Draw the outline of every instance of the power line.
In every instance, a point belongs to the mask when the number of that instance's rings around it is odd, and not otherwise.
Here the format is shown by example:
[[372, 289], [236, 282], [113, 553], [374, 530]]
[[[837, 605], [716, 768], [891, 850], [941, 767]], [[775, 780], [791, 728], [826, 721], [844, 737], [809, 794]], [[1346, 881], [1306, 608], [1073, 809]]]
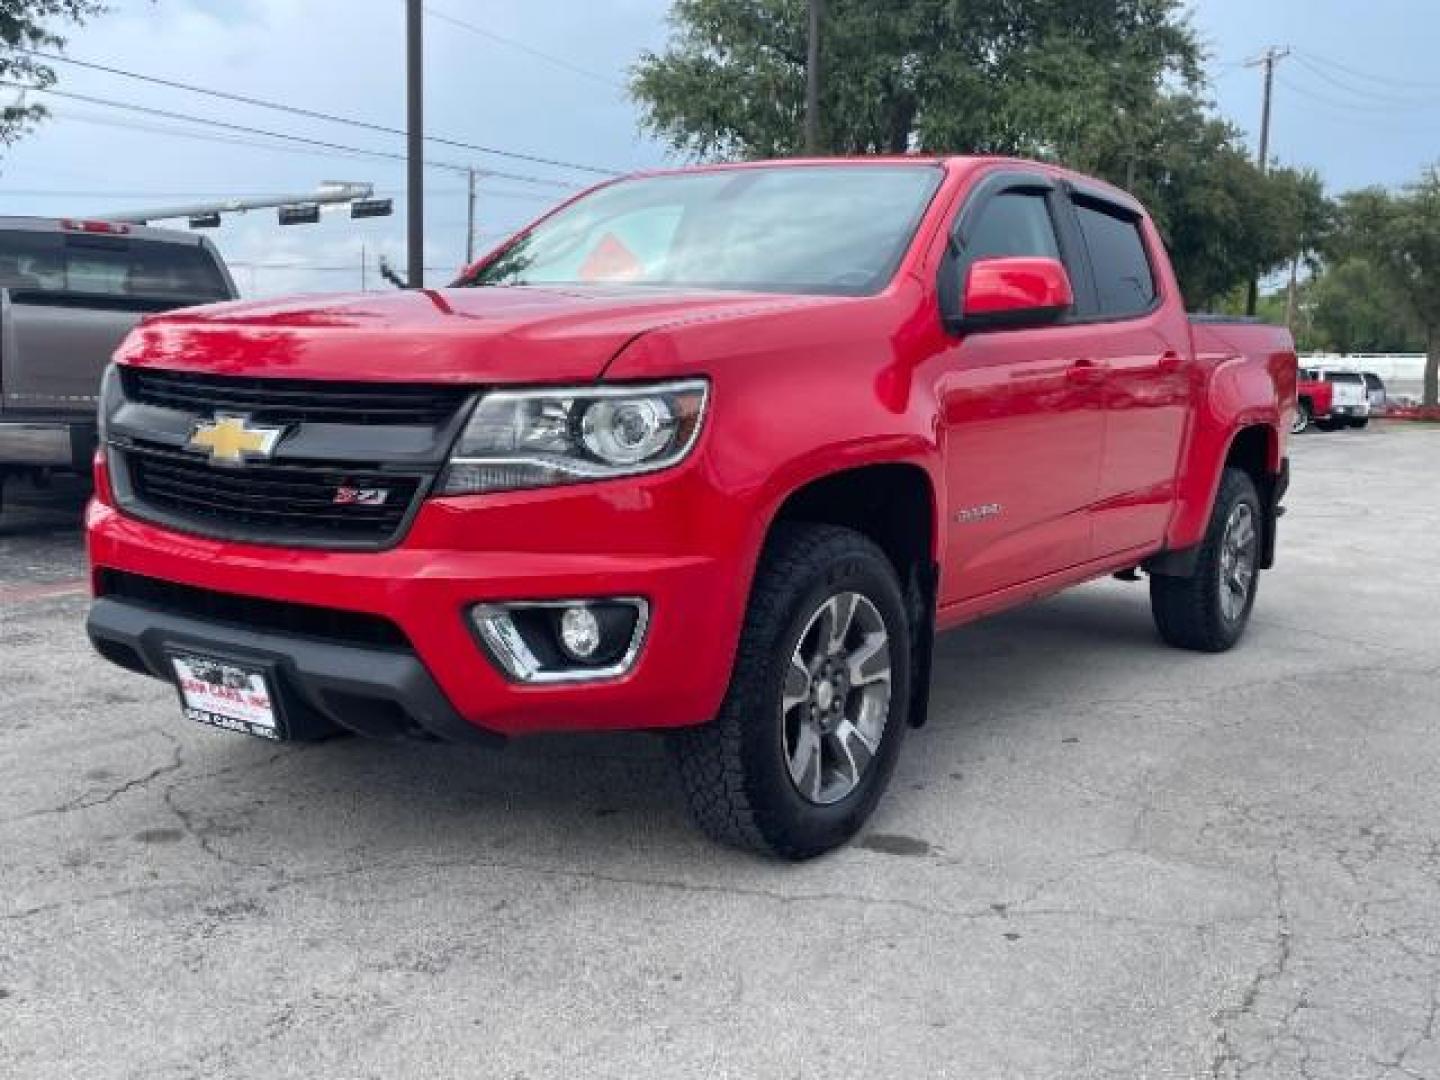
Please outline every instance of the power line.
[[599, 82], [612, 88], [622, 90], [626, 89], [625, 85], [608, 76], [583, 67], [563, 58], [536, 48], [518, 40], [502, 35], [426, 5], [423, 12], [433, 18], [468, 31], [474, 34], [519, 50], [571, 72]]
[[369, 157], [370, 151], [331, 150], [263, 141], [259, 139], [184, 128], [77, 111], [67, 107], [59, 111], [51, 110], [51, 116], [70, 121], [111, 128], [140, 131], [212, 143], [249, 147], [269, 152], [295, 154], [350, 161]]
[[1339, 77], [1303, 56], [1296, 56], [1297, 61], [1315, 76], [1344, 93], [1358, 96], [1369, 101], [1363, 100], [1359, 103], [1352, 103], [1352, 107], [1365, 106], [1374, 109], [1384, 108], [1393, 109], [1424, 109], [1440, 103], [1440, 93], [1433, 91], [1422, 97], [1396, 95], [1393, 91], [1379, 91]]
[[1345, 112], [1345, 108], [1353, 108], [1345, 103], [1322, 97], [1305, 88], [1280, 77], [1278, 83], [1296, 95], [1294, 106], [1334, 123], [1362, 126], [1367, 131], [1382, 131], [1399, 134], [1429, 134], [1431, 130], [1414, 125], [1390, 124], [1373, 112]]
[[1280, 79], [1281, 84], [1290, 90], [1329, 107], [1365, 114], [1390, 114], [1399, 111], [1423, 110], [1438, 108], [1436, 103], [1416, 103], [1406, 106], [1363, 101], [1361, 102], [1349, 101], [1329, 96], [1305, 86], [1285, 79]]
[[[17, 48], [16, 51], [47, 60], [76, 66], [134, 80], [238, 103], [394, 136], [404, 136], [404, 130], [363, 120], [281, 103], [246, 95], [223, 91], [89, 61], [85, 61], [39, 50]], [[455, 148], [532, 163], [608, 176], [618, 175], [619, 171], [591, 165], [492, 147], [436, 135], [426, 135], [426, 141]]]
[[[129, 103], [107, 100], [74, 92], [0, 80], [0, 86], [8, 87], [171, 120], [177, 120], [244, 134], [254, 135], [361, 156], [390, 160], [407, 161], [406, 154], [368, 149], [302, 136]], [[565, 189], [573, 189], [576, 185], [556, 180], [483, 168], [478, 170], [483, 175], [519, 182], [545, 185]], [[465, 173], [469, 171], [470, 166], [426, 159], [427, 166]]]
[[1312, 59], [1344, 73], [1363, 80], [1404, 88], [1431, 90], [1440, 90], [1440, 82], [1395, 78], [1368, 73], [1312, 52], [1305, 53]]

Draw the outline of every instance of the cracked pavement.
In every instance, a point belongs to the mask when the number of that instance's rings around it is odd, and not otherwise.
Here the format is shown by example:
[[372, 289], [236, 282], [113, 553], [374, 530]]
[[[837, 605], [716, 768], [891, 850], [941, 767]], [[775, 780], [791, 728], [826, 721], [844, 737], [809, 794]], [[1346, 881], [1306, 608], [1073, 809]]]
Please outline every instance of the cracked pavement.
[[1254, 625], [1240, 650], [1218, 658], [1167, 651], [1154, 638], [1143, 586], [1105, 581], [949, 635], [938, 647], [931, 724], [910, 737], [888, 796], [859, 843], [810, 865], [785, 866], [710, 847], [689, 828], [659, 741], [645, 736], [547, 738], [496, 751], [347, 741], [283, 747], [186, 724], [171, 689], [107, 666], [87, 650], [76, 503], [60, 496], [0, 517], [0, 1076], [22, 1078], [526, 1077], [867, 1077], [1383, 1080], [1440, 1076], [1440, 535], [1440, 430], [1392, 427], [1298, 438], [1279, 569], [1264, 576]]

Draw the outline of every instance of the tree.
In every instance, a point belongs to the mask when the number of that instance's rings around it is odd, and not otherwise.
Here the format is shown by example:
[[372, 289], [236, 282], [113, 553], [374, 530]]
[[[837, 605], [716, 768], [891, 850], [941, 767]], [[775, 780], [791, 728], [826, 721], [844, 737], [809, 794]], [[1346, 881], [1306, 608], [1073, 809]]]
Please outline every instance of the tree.
[[1311, 281], [1301, 301], [1314, 327], [1314, 347], [1343, 354], [1358, 352], [1419, 352], [1424, 346], [1423, 335], [1409, 306], [1387, 277], [1364, 258], [1352, 257], [1326, 270]]
[[[1201, 45], [1174, 0], [826, 0], [821, 143], [832, 153], [1000, 153], [1058, 160], [1134, 191], [1149, 206], [1168, 243], [1187, 299], [1193, 306], [1211, 303], [1258, 270], [1267, 272], [1309, 249], [1300, 224], [1297, 174], [1260, 175], [1234, 127], [1214, 118], [1202, 98]], [[643, 53], [633, 72], [630, 91], [642, 109], [642, 124], [680, 154], [699, 159], [784, 156], [800, 152], [803, 134], [807, 5], [805, 0], [675, 0], [670, 15], [672, 38], [663, 53]]]
[[[918, 146], [1039, 156], [1101, 138], [1113, 141], [1117, 109], [1139, 118], [1163, 79], [1195, 87], [1200, 79], [1200, 45], [1182, 15], [1178, 0], [885, 0], [827, 0], [823, 33], [822, 144], [832, 153], [904, 152]], [[807, 10], [806, 0], [675, 0], [670, 15], [672, 38], [663, 54], [644, 53], [635, 68], [630, 89], [643, 110], [643, 125], [682, 153], [699, 158], [784, 156], [801, 150], [803, 135]]]
[[1389, 281], [1424, 331], [1427, 357], [1424, 374], [1424, 404], [1440, 405], [1440, 166], [1430, 168], [1420, 180], [1397, 195], [1376, 187], [1348, 194], [1340, 199], [1340, 227], [1331, 248], [1343, 255], [1363, 255]]
[[[106, 6], [103, 0], [0, 0], [0, 79], [43, 88], [54, 84], [57, 76], [51, 67], [25, 50], [55, 50], [64, 46], [64, 39], [54, 29], [58, 23], [81, 23], [103, 12]], [[22, 99], [20, 103], [0, 106], [0, 146], [12, 144], [46, 115], [45, 106]]]

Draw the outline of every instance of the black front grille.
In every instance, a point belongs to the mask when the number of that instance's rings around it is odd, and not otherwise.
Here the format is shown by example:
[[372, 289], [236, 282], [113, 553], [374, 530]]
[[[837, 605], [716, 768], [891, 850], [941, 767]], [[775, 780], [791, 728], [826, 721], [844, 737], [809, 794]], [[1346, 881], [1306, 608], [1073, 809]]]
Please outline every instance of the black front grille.
[[314, 380], [220, 376], [126, 366], [121, 368], [125, 396], [131, 401], [208, 416], [227, 412], [248, 415], [260, 422], [289, 424], [312, 423], [442, 426], [452, 420], [471, 392], [469, 387], [397, 383], [363, 383]]
[[137, 444], [124, 450], [123, 461], [133, 495], [142, 508], [168, 523], [209, 534], [275, 544], [298, 542], [321, 546], [381, 547], [396, 539], [425, 483], [425, 476], [343, 466], [252, 463], [239, 468], [217, 467], [194, 455]]
[[238, 624], [250, 630], [282, 632], [350, 644], [410, 649], [410, 643], [401, 629], [384, 617], [301, 604], [248, 597], [189, 586], [118, 571], [105, 570], [99, 575], [98, 595], [129, 600], [169, 613]]

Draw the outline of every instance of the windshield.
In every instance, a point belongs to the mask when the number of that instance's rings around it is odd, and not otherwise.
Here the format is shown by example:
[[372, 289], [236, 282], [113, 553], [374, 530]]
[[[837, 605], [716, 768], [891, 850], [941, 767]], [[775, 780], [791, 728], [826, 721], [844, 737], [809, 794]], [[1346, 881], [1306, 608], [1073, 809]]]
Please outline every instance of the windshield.
[[230, 292], [214, 258], [199, 246], [122, 237], [25, 231], [0, 232], [0, 289], [81, 296], [194, 302], [229, 298]]
[[931, 165], [783, 166], [677, 174], [621, 181], [598, 190], [536, 225], [459, 284], [467, 286], [610, 283], [845, 295], [873, 293], [889, 282], [942, 176], [941, 168]]

